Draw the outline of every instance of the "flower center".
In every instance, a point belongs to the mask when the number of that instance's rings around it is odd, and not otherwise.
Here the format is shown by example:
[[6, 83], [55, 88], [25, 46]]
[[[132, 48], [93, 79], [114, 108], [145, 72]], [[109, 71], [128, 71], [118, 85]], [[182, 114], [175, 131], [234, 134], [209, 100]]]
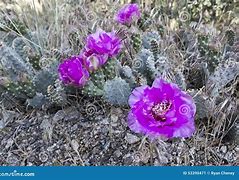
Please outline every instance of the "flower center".
[[166, 121], [165, 115], [170, 108], [172, 104], [170, 101], [166, 100], [163, 101], [154, 105], [151, 110], [152, 112], [153, 117], [157, 120], [162, 121]]

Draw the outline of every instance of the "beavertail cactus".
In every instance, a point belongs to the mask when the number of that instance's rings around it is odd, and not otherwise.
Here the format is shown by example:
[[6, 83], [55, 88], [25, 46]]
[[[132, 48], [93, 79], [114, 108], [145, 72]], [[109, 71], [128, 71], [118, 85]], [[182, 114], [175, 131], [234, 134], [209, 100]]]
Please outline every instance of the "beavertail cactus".
[[57, 79], [53, 85], [49, 85], [47, 88], [47, 96], [50, 101], [54, 104], [61, 105], [65, 105], [67, 102], [67, 96], [65, 88], [62, 83], [58, 80]]
[[143, 35], [142, 42], [142, 46], [146, 49], [150, 49], [151, 47], [151, 41], [153, 40], [157, 42], [157, 43], [160, 42], [161, 39], [159, 33], [155, 31], [150, 31], [152, 32], [147, 32]]
[[104, 86], [104, 93], [103, 97], [104, 97], [106, 101], [114, 105], [127, 105], [127, 103], [129, 96], [131, 92], [131, 89], [128, 83], [124, 80], [120, 78], [117, 77], [111, 80], [106, 81], [105, 85]]
[[26, 100], [28, 101], [26, 101], [28, 106], [30, 106], [36, 109], [41, 109], [43, 105], [48, 104], [46, 103], [50, 103], [49, 102], [46, 96], [41, 93], [36, 93], [36, 95], [32, 98]]
[[207, 87], [210, 91], [212, 96], [213, 95], [215, 97], [219, 95], [219, 93], [224, 87], [238, 76], [239, 76], [239, 62], [231, 61], [229, 60], [225, 62], [220, 64], [219, 65], [216, 69], [214, 73], [210, 76], [207, 82]]
[[120, 68], [119, 71], [121, 78], [123, 78], [128, 84], [129, 82], [130, 87], [133, 87], [131, 88], [135, 87], [136, 83], [136, 80], [132, 70], [129, 66], [124, 66]]

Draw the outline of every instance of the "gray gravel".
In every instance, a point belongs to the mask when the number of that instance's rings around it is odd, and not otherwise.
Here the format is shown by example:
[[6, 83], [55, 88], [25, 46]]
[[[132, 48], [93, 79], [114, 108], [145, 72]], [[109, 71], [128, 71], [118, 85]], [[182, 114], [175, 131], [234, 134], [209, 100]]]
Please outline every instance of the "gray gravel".
[[124, 110], [119, 108], [110, 107], [108, 112], [94, 113], [90, 115], [98, 114], [88, 119], [84, 112], [75, 107], [69, 107], [52, 114], [48, 114], [42, 111], [34, 111], [24, 114], [9, 112], [9, 116], [4, 115], [1, 119], [8, 122], [0, 129], [0, 165], [25, 166], [30, 166], [35, 165], [39, 166], [60, 165], [83, 165], [87, 166], [112, 165], [140, 165], [163, 166], [192, 165], [234, 165], [238, 163], [237, 154], [238, 147], [234, 144], [225, 144], [205, 147], [205, 137], [196, 136], [189, 139], [176, 139], [166, 142], [159, 140], [152, 142], [143, 136], [134, 133], [128, 128], [126, 120], [128, 110]]

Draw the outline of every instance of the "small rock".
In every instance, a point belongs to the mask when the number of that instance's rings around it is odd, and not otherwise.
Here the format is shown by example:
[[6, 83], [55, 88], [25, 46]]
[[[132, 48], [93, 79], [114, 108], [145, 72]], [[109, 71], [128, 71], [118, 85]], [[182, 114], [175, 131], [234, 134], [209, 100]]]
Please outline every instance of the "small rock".
[[235, 151], [238, 152], [239, 152], [239, 146], [237, 146], [236, 148], [235, 146]]
[[35, 165], [31, 162], [28, 162], [27, 165], [28, 166], [32, 166]]
[[111, 110], [111, 114], [118, 115], [116, 116], [121, 116], [123, 113], [121, 109], [122, 108], [118, 108], [112, 107]]
[[80, 116], [80, 114], [78, 110], [74, 107], [71, 107], [67, 108], [64, 112], [66, 116], [63, 118], [67, 121], [69, 121], [78, 119]]
[[7, 143], [5, 147], [7, 149], [12, 146], [14, 142], [12, 138], [11, 138], [7, 140]]
[[122, 152], [120, 150], [116, 150], [114, 153], [118, 159], [122, 154]]
[[227, 151], [227, 146], [221, 146], [220, 151], [225, 154]]
[[64, 111], [63, 110], [59, 110], [59, 112], [58, 110], [56, 114], [55, 114], [53, 118], [53, 122], [55, 123], [63, 119], [64, 119], [65, 115], [66, 115]]
[[109, 124], [109, 119], [108, 118], [104, 118], [101, 122], [102, 124], [107, 125]]
[[140, 157], [142, 157], [141, 160], [143, 163], [147, 163], [151, 157], [151, 155], [150, 151], [148, 147], [143, 146], [140, 151], [141, 151], [142, 156]]
[[17, 118], [19, 116], [19, 112], [18, 114], [17, 112], [3, 109], [1, 115], [2, 113], [2, 117], [0, 121], [0, 129], [4, 128], [7, 124], [15, 118]]
[[109, 127], [107, 126], [103, 126], [100, 130], [100, 132], [103, 134], [101, 135], [106, 135], [109, 131]]
[[189, 152], [192, 157], [195, 153], [195, 149], [197, 148], [193, 147], [189, 149]]
[[3, 120], [0, 120], [0, 129], [3, 129], [5, 126], [5, 122], [4, 124]]
[[78, 124], [75, 124], [75, 125], [71, 127], [71, 131], [74, 131], [78, 129]]
[[132, 154], [129, 153], [127, 154], [123, 157], [124, 163], [125, 165], [129, 165], [132, 164], [133, 160], [133, 158]]
[[118, 126], [118, 121], [119, 117], [117, 115], [113, 114], [111, 114], [111, 124], [113, 127]]
[[78, 153], [79, 143], [78, 144], [77, 140], [73, 139], [72, 141], [71, 139], [71, 145], [73, 149], [76, 153]]
[[9, 166], [19, 166], [20, 162], [17, 156], [11, 153], [10, 153], [7, 159], [7, 162]]
[[46, 149], [48, 150], [46, 151], [52, 152], [56, 146], [56, 144], [54, 144]]
[[109, 142], [106, 142], [104, 146], [104, 150], [108, 150], [110, 146], [111, 142], [110, 144], [110, 140]]
[[164, 165], [168, 163], [168, 158], [162, 154], [160, 155], [159, 156], [159, 160], [162, 165]]
[[165, 164], [163, 164], [157, 159], [155, 159], [154, 164], [154, 166], [165, 166]]
[[40, 123], [40, 128], [43, 129], [43, 140], [47, 141], [45, 142], [49, 141], [51, 142], [53, 131], [53, 126], [50, 122], [47, 116], [45, 116], [41, 124]]
[[201, 150], [200, 150], [196, 153], [199, 155], [203, 155], [205, 152]]
[[126, 140], [129, 144], [133, 144], [139, 141], [141, 139], [136, 136], [132, 134], [128, 133], [127, 134], [125, 138]]

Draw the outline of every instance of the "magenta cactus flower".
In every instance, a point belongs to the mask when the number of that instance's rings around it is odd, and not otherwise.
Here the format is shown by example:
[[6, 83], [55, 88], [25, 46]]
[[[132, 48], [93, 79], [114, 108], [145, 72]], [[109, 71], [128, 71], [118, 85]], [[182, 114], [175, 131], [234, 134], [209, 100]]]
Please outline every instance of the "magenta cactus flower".
[[137, 133], [141, 133], [147, 135], [152, 138], [156, 138], [159, 137], [168, 139], [176, 137], [191, 137], [195, 130], [194, 118], [196, 111], [196, 107], [194, 102], [191, 96], [180, 90], [178, 86], [172, 83], [168, 83], [158, 77], [153, 83], [152, 87], [147, 86], [147, 85], [139, 87], [134, 90], [129, 98], [129, 103], [131, 110], [128, 115], [128, 124], [131, 130]]
[[128, 4], [126, 5], [117, 12], [116, 16], [116, 20], [117, 22], [122, 24], [129, 25], [134, 21], [139, 19], [140, 17], [140, 12], [139, 8], [137, 4]]
[[60, 64], [58, 69], [59, 77], [62, 82], [67, 85], [71, 85], [79, 87], [83, 87], [85, 85], [89, 78], [89, 73], [85, 67], [83, 67], [82, 62], [83, 61], [81, 58], [77, 57], [71, 57], [71, 58], [64, 61], [64, 62]]
[[108, 55], [109, 57], [113, 57], [117, 55], [120, 52], [121, 48], [121, 39], [116, 36], [115, 32], [106, 32], [102, 30], [98, 30], [97, 32], [88, 36], [87, 39], [85, 50], [87, 55], [88, 56], [94, 53], [97, 54], [104, 55]]
[[93, 54], [89, 56], [84, 58], [84, 66], [85, 66], [87, 70], [91, 72], [96, 70], [107, 62], [108, 56], [106, 55]]

